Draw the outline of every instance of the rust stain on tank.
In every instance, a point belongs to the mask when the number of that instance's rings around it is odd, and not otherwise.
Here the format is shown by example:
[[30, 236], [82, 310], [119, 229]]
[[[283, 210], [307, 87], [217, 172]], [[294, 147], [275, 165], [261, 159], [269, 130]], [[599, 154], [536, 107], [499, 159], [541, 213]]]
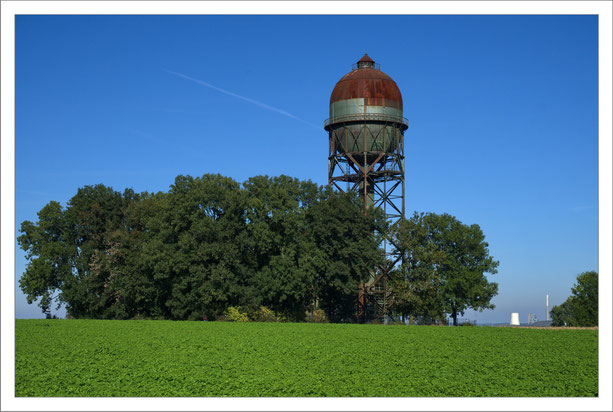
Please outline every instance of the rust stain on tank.
[[365, 98], [367, 105], [393, 107], [402, 110], [403, 106], [401, 93], [397, 85], [388, 75], [377, 69], [363, 68], [358, 68], [342, 77], [337, 83], [331, 95], [330, 103], [348, 99]]

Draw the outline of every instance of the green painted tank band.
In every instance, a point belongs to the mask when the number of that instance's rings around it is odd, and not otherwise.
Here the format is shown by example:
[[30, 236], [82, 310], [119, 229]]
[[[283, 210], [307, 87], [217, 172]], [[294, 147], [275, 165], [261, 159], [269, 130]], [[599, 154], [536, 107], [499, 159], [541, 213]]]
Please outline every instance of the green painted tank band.
[[392, 107], [384, 106], [377, 106], [365, 105], [365, 98], [358, 98], [354, 99], [350, 99], [338, 101], [330, 104], [330, 118], [366, 113], [367, 114], [377, 114], [389, 116], [396, 116], [402, 118], [403, 114], [401, 110]]

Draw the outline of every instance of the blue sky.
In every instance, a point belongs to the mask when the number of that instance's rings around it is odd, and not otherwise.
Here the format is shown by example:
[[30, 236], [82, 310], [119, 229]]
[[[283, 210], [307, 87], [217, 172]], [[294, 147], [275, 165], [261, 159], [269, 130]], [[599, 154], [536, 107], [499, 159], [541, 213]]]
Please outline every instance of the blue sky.
[[[64, 204], [83, 185], [102, 183], [119, 190], [166, 191], [178, 174], [220, 173], [241, 181], [258, 174], [285, 174], [327, 184], [327, 136], [323, 128], [332, 87], [366, 51], [396, 81], [403, 95], [405, 116], [411, 123], [406, 135], [406, 211], [450, 213], [466, 224], [479, 223], [500, 266], [493, 280], [500, 284], [494, 310], [465, 315], [480, 322], [509, 322], [511, 312], [518, 312], [523, 323], [531, 312], [545, 319], [545, 294], [550, 293], [550, 307], [566, 300], [578, 272], [598, 269], [598, 91], [597, 16], [16, 16], [16, 129], [15, 150], [16, 230], [24, 220], [36, 220], [36, 212], [52, 199]], [[16, 288], [16, 317], [41, 317], [40, 308], [27, 302]], [[15, 279], [21, 276], [27, 261], [17, 245]]]

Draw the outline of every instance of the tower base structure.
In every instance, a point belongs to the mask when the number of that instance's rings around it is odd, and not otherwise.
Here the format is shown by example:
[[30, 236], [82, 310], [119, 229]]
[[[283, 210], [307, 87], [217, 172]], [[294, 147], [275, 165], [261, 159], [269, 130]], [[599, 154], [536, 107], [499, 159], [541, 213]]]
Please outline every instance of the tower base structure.
[[[409, 127], [406, 119], [364, 117], [354, 116], [351, 120], [340, 118], [326, 120], [326, 129], [329, 133], [329, 156], [328, 179], [330, 185], [343, 192], [353, 191], [358, 193], [363, 202], [366, 214], [372, 208], [382, 208], [390, 225], [404, 217], [405, 180], [404, 175], [404, 145], [403, 132]], [[387, 260], [385, 266], [373, 268], [370, 279], [359, 286], [356, 312], [357, 322], [362, 323], [374, 320], [386, 322], [389, 317], [393, 299], [390, 276], [390, 272], [400, 260], [386, 235], [381, 233]], [[346, 147], [367, 148], [367, 151], [345, 151]], [[386, 147], [389, 151], [376, 149]]]

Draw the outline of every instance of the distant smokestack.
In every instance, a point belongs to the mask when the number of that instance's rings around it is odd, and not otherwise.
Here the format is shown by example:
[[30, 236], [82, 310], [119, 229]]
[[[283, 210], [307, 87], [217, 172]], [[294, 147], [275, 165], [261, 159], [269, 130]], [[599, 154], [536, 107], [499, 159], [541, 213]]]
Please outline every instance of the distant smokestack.
[[548, 322], [549, 318], [549, 296], [547, 293], [546, 298], [546, 319]]

